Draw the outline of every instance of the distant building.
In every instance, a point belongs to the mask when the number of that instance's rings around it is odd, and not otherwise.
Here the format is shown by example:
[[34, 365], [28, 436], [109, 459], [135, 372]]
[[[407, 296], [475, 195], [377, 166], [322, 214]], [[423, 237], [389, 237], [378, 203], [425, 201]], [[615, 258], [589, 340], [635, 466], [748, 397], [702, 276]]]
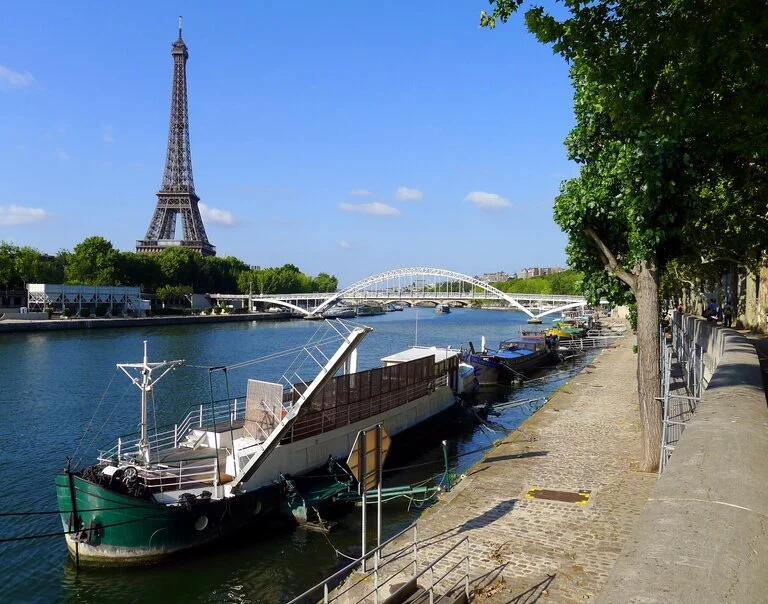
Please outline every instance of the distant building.
[[28, 305], [30, 312], [43, 311], [48, 308], [55, 312], [61, 312], [66, 308], [75, 313], [79, 314], [83, 309], [100, 315], [102, 311], [113, 316], [128, 314], [142, 314], [150, 308], [147, 301], [140, 299], [140, 287], [116, 287], [100, 285], [92, 286], [52, 284], [35, 284], [31, 283], [27, 285], [28, 299]]
[[530, 267], [521, 269], [518, 274], [519, 278], [525, 279], [534, 277], [538, 277], [561, 272], [565, 270], [565, 269], [558, 267]]
[[511, 276], [507, 273], [503, 271], [498, 271], [500, 272], [486, 273], [475, 278], [486, 283], [501, 282], [510, 280], [516, 278], [516, 274]]
[[7, 312], [18, 312], [20, 307], [27, 305], [27, 294], [26, 290], [9, 290], [7, 289], [0, 291], [0, 313]]

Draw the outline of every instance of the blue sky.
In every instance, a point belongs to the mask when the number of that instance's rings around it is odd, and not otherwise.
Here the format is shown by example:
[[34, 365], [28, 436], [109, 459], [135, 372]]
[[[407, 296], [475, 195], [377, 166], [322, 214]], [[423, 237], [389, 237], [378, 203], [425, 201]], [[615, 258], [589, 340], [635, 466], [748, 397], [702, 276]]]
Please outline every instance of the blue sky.
[[380, 271], [403, 266], [431, 266], [472, 274], [534, 266], [565, 266], [565, 238], [552, 219], [552, 203], [562, 180], [576, 174], [576, 166], [566, 160], [563, 141], [573, 123], [572, 94], [566, 64], [525, 30], [520, 15], [494, 31], [479, 29], [477, 20], [486, 0], [359, 2], [259, 2], [7, 3], [0, 29], [0, 238], [54, 253], [96, 233], [110, 239], [118, 249], [131, 250], [146, 231], [161, 180], [167, 136], [172, 60], [170, 55], [178, 14], [184, 15], [184, 39], [191, 53], [187, 67], [192, 157], [196, 189], [201, 199], [208, 236], [220, 255], [234, 255], [254, 265], [271, 266], [292, 262], [311, 275], [325, 270], [338, 276], [342, 285]]

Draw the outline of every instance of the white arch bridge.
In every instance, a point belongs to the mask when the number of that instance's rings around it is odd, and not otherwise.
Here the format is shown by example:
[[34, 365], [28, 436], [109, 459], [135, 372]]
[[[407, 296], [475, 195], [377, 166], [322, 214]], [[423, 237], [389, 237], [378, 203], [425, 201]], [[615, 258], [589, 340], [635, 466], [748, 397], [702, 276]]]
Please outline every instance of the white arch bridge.
[[[503, 305], [518, 309], [534, 320], [553, 313], [587, 306], [585, 297], [572, 295], [547, 295], [516, 293], [506, 293], [491, 285], [474, 277], [445, 269], [422, 267], [409, 267], [389, 270], [365, 278], [337, 292], [327, 293], [251, 295], [251, 305], [276, 306], [288, 308], [307, 316], [317, 316], [338, 302], [353, 303], [374, 302], [383, 303], [430, 304], [449, 303], [466, 306], [482, 300], [497, 300]], [[217, 298], [233, 298], [234, 296], [216, 295]]]

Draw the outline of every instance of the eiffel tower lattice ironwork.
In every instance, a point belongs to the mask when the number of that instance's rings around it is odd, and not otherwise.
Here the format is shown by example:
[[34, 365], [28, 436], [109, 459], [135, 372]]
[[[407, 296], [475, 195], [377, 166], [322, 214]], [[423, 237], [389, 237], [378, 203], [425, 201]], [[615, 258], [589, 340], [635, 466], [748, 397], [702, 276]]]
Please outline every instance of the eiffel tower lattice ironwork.
[[[174, 66], [172, 88], [169, 133], [163, 181], [158, 193], [156, 206], [144, 240], [137, 241], [136, 250], [140, 253], [157, 253], [169, 247], [185, 247], [198, 251], [204, 256], [216, 255], [215, 247], [209, 243], [198, 204], [200, 198], [195, 194], [191, 161], [186, 78], [187, 47], [182, 39], [181, 16], [179, 22], [179, 37], [173, 44], [171, 52]], [[177, 215], [182, 219], [182, 240], [175, 239]]]

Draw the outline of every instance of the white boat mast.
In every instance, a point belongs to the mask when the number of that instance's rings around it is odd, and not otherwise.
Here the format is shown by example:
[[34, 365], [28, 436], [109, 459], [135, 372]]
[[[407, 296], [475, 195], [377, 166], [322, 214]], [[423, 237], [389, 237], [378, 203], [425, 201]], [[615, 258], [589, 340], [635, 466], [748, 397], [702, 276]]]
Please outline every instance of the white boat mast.
[[[165, 361], [152, 363], [148, 362], [147, 341], [144, 340], [144, 355], [142, 363], [119, 364], [116, 365], [126, 374], [133, 384], [141, 390], [141, 400], [140, 439], [138, 443], [139, 454], [146, 464], [150, 463], [150, 447], [147, 430], [147, 400], [154, 384], [161, 380], [171, 370], [183, 364], [184, 360]], [[152, 372], [157, 369], [166, 369], [157, 377], [152, 379]], [[139, 372], [131, 372], [132, 369]]]

